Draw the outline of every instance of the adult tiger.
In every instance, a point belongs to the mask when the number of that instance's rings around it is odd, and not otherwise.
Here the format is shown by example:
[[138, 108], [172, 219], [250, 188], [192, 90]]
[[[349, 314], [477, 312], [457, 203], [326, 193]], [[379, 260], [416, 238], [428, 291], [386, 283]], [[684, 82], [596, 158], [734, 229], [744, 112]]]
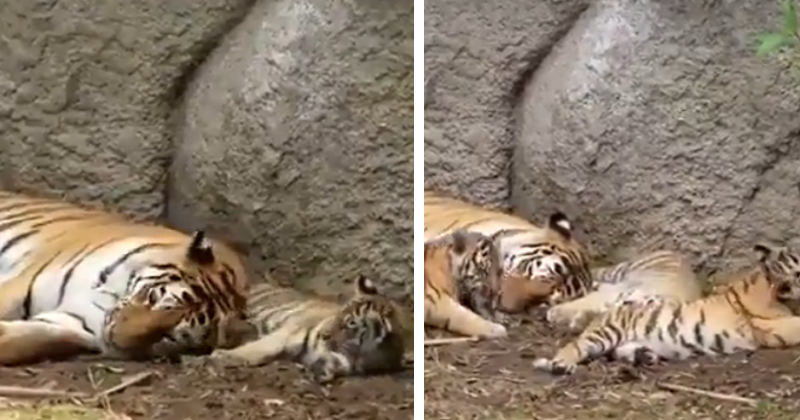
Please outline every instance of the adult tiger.
[[[86, 352], [99, 352], [118, 357], [145, 357], [204, 350], [221, 345], [233, 345], [219, 342], [230, 337], [225, 335], [225, 329], [244, 317], [247, 278], [240, 259], [234, 251], [220, 243], [213, 243], [200, 231], [191, 236], [165, 227], [128, 221], [116, 214], [83, 208], [60, 201], [25, 196], [8, 192], [0, 192], [0, 340], [0, 365], [30, 363], [45, 358], [70, 356]], [[116, 322], [139, 322], [136, 317], [123, 316], [143, 305], [155, 312], [151, 324], [137, 329]], [[134, 330], [141, 336], [125, 337], [126, 333]]]
[[621, 305], [591, 323], [587, 329], [574, 340], [558, 350], [554, 358], [541, 358], [534, 361], [534, 367], [555, 374], [572, 374], [578, 364], [604, 355], [633, 362], [652, 363], [662, 359], [684, 359], [696, 354], [713, 355], [729, 354], [739, 351], [750, 351], [760, 348], [781, 348], [800, 344], [800, 319], [784, 303], [791, 303], [800, 297], [800, 259], [788, 249], [773, 250], [763, 245], [757, 245], [753, 248], [759, 255], [758, 267], [740, 274], [718, 293], [689, 303], [654, 298]]
[[553, 279], [534, 282], [517, 275], [504, 273], [499, 250], [496, 243], [491, 238], [480, 233], [457, 229], [451, 233], [424, 244], [424, 286], [425, 290], [424, 313], [426, 325], [469, 336], [484, 337], [500, 337], [506, 335], [505, 316], [501, 311], [502, 307], [518, 308], [538, 297], [540, 301], [550, 295], [557, 284]]
[[[480, 207], [463, 201], [448, 197], [434, 191], [426, 190], [424, 197], [424, 232], [426, 242], [450, 233], [457, 229], [478, 232], [495, 240], [503, 256], [502, 261], [505, 273], [512, 275], [522, 274], [535, 282], [540, 281], [550, 285], [555, 281], [558, 285], [548, 299], [550, 304], [573, 300], [584, 295], [595, 288], [589, 267], [589, 256], [585, 247], [574, 238], [571, 224], [565, 215], [560, 212], [553, 213], [544, 227], [539, 227], [520, 217], [499, 211]], [[516, 305], [516, 307], [503, 307], [504, 311], [520, 311], [526, 305]], [[531, 303], [540, 297], [533, 295]]]
[[597, 289], [580, 298], [559, 304], [549, 309], [546, 316], [549, 323], [560, 327], [564, 327], [573, 332], [582, 331], [594, 318], [623, 303], [642, 301], [652, 298], [669, 299], [679, 302], [690, 302], [702, 297], [702, 288], [687, 258], [682, 253], [666, 250], [661, 250], [645, 254], [640, 257], [614, 265], [593, 269], [592, 273]]
[[243, 345], [235, 348], [215, 350], [210, 357], [223, 365], [260, 365], [282, 358], [298, 362], [305, 366], [318, 383], [327, 383], [338, 377], [352, 375], [363, 375], [401, 370], [404, 353], [410, 346], [413, 329], [410, 319], [411, 315], [400, 305], [378, 292], [373, 282], [360, 274], [355, 280], [355, 294], [344, 304], [319, 297], [309, 296], [294, 289], [267, 283], [253, 284], [248, 297], [248, 320], [251, 325], [251, 330]]

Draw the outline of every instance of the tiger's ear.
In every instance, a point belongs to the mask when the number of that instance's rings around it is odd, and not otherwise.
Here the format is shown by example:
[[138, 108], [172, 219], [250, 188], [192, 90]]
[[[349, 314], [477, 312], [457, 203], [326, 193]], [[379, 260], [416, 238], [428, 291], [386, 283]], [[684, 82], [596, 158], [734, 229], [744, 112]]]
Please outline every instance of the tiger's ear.
[[359, 274], [356, 279], [355, 283], [356, 287], [356, 293], [360, 295], [377, 295], [378, 291], [373, 281], [363, 275]]
[[463, 229], [457, 229], [451, 233], [452, 248], [452, 252], [458, 255], [462, 254], [466, 251], [468, 239], [467, 235], [467, 231]]
[[206, 237], [205, 232], [201, 230], [194, 233], [187, 252], [187, 256], [189, 260], [198, 264], [205, 265], [213, 263], [215, 259], [211, 243]]
[[760, 263], [765, 263], [769, 258], [772, 252], [770, 248], [765, 245], [761, 244], [757, 244], [753, 246], [753, 251], [758, 255]]
[[547, 227], [555, 231], [567, 240], [571, 239], [572, 235], [572, 225], [568, 218], [563, 212], [558, 211], [550, 215], [548, 220]]

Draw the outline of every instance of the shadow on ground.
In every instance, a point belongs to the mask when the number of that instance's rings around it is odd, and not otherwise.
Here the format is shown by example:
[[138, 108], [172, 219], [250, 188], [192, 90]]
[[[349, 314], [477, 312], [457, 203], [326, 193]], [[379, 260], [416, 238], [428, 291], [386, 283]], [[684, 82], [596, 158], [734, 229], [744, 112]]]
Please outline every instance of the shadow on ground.
[[[24, 368], [0, 368], [1, 384], [31, 387], [48, 387], [66, 391], [92, 394], [115, 385], [133, 375], [149, 370], [157, 372], [146, 382], [131, 386], [96, 402], [71, 401], [75, 404], [99, 408], [106, 413], [106, 417], [83, 415], [46, 417], [56, 419], [112, 419], [126, 418], [160, 420], [182, 420], [329, 419], [383, 419], [400, 420], [413, 418], [413, 374], [411, 369], [396, 375], [344, 379], [327, 387], [321, 387], [309, 381], [295, 365], [279, 362], [256, 368], [227, 368], [160, 363], [107, 362], [96, 359], [84, 359], [80, 361], [42, 364]], [[0, 403], [0, 420], [29, 418], [2, 407], [10, 405]], [[51, 409], [57, 403], [70, 401], [50, 401], [35, 408]], [[41, 413], [34, 418], [44, 418]]]
[[[531, 320], [510, 329], [510, 337], [502, 340], [455, 344], [425, 348], [425, 419], [472, 420], [552, 420], [629, 419], [633, 420], [662, 419], [682, 420], [691, 419], [800, 419], [800, 364], [797, 350], [764, 350], [748, 356], [740, 355], [721, 358], [706, 357], [649, 368], [634, 368], [629, 365], [600, 361], [584, 366], [572, 377], [555, 377], [533, 370], [531, 366], [534, 357], [552, 355], [557, 345], [565, 343], [569, 338], [557, 334], [539, 320]], [[666, 391], [659, 384], [671, 384], [751, 399], [753, 404], [693, 394], [685, 391]]]

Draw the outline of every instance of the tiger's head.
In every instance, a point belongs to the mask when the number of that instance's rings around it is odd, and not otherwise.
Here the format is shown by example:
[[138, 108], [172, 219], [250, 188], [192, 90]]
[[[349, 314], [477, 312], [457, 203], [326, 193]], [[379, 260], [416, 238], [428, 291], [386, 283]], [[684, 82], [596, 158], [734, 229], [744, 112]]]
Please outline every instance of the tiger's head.
[[534, 305], [547, 302], [552, 295], [557, 292], [562, 283], [562, 279], [555, 276], [549, 277], [540, 277], [533, 280], [526, 276], [516, 273], [503, 273], [500, 283], [499, 292], [499, 309], [507, 313], [520, 313]]
[[506, 277], [511, 278], [525, 277], [532, 283], [525, 287], [531, 290], [531, 300], [515, 305], [518, 309], [540, 301], [541, 295], [539, 291], [552, 290], [546, 301], [550, 306], [566, 301], [577, 299], [592, 290], [594, 284], [589, 266], [590, 256], [585, 247], [574, 237], [572, 224], [563, 212], [555, 212], [548, 218], [543, 235], [530, 243], [526, 241], [518, 245], [515, 250], [505, 253], [504, 258]]
[[753, 248], [759, 258], [759, 264], [762, 271], [771, 285], [771, 289], [775, 299], [782, 303], [800, 303], [800, 259], [797, 254], [787, 247], [782, 247], [775, 249], [763, 244], [756, 244]]
[[365, 374], [394, 371], [402, 369], [403, 356], [413, 336], [413, 322], [407, 311], [389, 298], [379, 293], [374, 283], [363, 275], [359, 275], [355, 280], [355, 294], [339, 311], [327, 332], [327, 341], [332, 350], [342, 353], [349, 358], [354, 370], [358, 373]]
[[149, 289], [150, 302], [154, 308], [172, 308], [176, 307], [191, 308], [187, 316], [154, 347], [157, 354], [206, 353], [218, 347], [227, 348], [238, 346], [251, 335], [245, 311], [246, 305], [247, 276], [239, 256], [230, 248], [220, 243], [212, 243], [202, 231], [197, 231], [186, 244], [169, 247], [147, 259], [140, 267], [132, 272], [130, 285], [136, 285], [128, 293], [133, 294], [143, 289]]

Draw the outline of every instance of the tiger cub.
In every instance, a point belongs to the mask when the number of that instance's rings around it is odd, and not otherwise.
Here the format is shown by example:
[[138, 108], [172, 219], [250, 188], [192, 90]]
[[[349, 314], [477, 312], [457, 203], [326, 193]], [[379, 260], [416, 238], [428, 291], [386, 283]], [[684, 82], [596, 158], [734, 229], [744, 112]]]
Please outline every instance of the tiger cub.
[[763, 245], [755, 245], [754, 250], [759, 256], [758, 266], [739, 275], [720, 292], [692, 302], [679, 302], [654, 298], [622, 305], [592, 322], [580, 336], [558, 350], [554, 358], [539, 358], [532, 363], [535, 368], [555, 374], [573, 374], [578, 364], [604, 355], [637, 363], [654, 363], [660, 360], [685, 359], [693, 355], [717, 355], [758, 349], [787, 347], [800, 344], [800, 318], [783, 304], [797, 299], [800, 288], [800, 261], [796, 255], [784, 247], [776, 251]]
[[305, 366], [314, 380], [320, 383], [327, 383], [338, 377], [352, 375], [363, 375], [402, 370], [403, 356], [413, 331], [408, 312], [398, 304], [380, 294], [371, 280], [359, 275], [355, 282], [355, 295], [343, 304], [317, 297], [311, 297], [294, 289], [263, 283], [252, 286], [248, 296], [249, 322], [252, 328], [243, 345], [232, 349], [217, 349], [209, 356], [226, 365], [259, 365], [266, 364], [278, 358], [295, 361]]
[[702, 295], [702, 287], [696, 276], [688, 259], [681, 253], [665, 250], [648, 253], [635, 259], [611, 266], [592, 269], [592, 276], [595, 280], [596, 289], [580, 298], [551, 307], [547, 313], [546, 318], [549, 323], [572, 332], [580, 332], [595, 318], [622, 304], [646, 300], [651, 298], [670, 299], [679, 302], [687, 302], [699, 299]]
[[501, 306], [510, 307], [526, 304], [534, 294], [544, 301], [560, 283], [535, 282], [524, 276], [504, 275], [499, 247], [491, 238], [480, 233], [459, 229], [440, 238], [425, 243], [424, 258], [424, 275], [425, 299], [424, 303], [425, 325], [468, 336], [485, 337], [500, 337], [508, 335], [505, 326], [506, 315], [501, 311]]

